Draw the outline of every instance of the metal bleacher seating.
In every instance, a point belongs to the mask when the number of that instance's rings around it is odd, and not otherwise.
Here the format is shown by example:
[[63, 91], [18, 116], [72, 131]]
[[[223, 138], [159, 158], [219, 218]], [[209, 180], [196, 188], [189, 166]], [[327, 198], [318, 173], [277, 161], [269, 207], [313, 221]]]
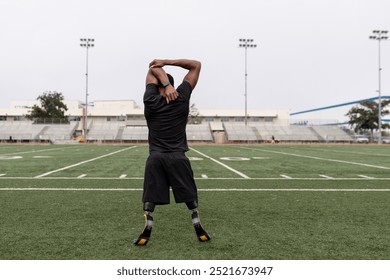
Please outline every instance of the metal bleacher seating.
[[68, 124], [34, 124], [31, 122], [11, 122], [9, 123], [4, 123], [0, 124], [0, 141], [8, 140], [11, 138], [15, 141], [48, 141], [65, 140], [70, 139], [73, 133], [78, 125], [78, 122], [72, 122]]
[[78, 122], [72, 122], [69, 124], [58, 124], [46, 125], [39, 136], [40, 140], [47, 140], [54, 141], [63, 140], [67, 140], [71, 139], [72, 136], [78, 125]]
[[116, 140], [118, 134], [120, 129], [121, 124], [108, 122], [93, 122], [89, 127], [88, 134], [88, 138], [87, 136], [88, 141], [112, 141]]
[[224, 122], [223, 124], [226, 134], [228, 141], [254, 141], [258, 140], [258, 139], [251, 125], [246, 125], [243, 123], [236, 123]]
[[324, 141], [329, 142], [351, 142], [355, 139], [353, 137], [339, 127], [337, 126], [323, 125], [321, 126], [313, 126], [313, 128], [321, 137]]
[[283, 141], [318, 141], [320, 140], [318, 136], [312, 129], [310, 126], [290, 125], [285, 125], [261, 124], [257, 124], [256, 127], [263, 140], [270, 140], [273, 136], [276, 140]]
[[210, 127], [208, 123], [204, 124], [188, 124], [186, 129], [187, 139], [189, 141], [213, 141], [213, 138]]
[[147, 126], [126, 126], [123, 131], [122, 137], [121, 139], [125, 141], [147, 141], [148, 139], [148, 130]]
[[[354, 138], [338, 126], [324, 125], [281, 125], [270, 123], [258, 123], [250, 122], [246, 125], [241, 122], [228, 122], [218, 123], [218, 126], [205, 122], [201, 124], [188, 124], [186, 132], [188, 141], [214, 142], [212, 127], [216, 128], [217, 131], [223, 131], [225, 139], [229, 142], [266, 142], [271, 141], [272, 137], [276, 140], [284, 142], [353, 142]], [[33, 124], [32, 122], [22, 121], [20, 122], [6, 122], [0, 123], [0, 141], [8, 141], [12, 138], [13, 141], [65, 141], [70, 139], [79, 125], [79, 122], [72, 122], [69, 124]], [[90, 122], [87, 141], [103, 141], [112, 142], [117, 141], [146, 142], [148, 139], [148, 128], [144, 125], [131, 125], [126, 126], [121, 122]]]

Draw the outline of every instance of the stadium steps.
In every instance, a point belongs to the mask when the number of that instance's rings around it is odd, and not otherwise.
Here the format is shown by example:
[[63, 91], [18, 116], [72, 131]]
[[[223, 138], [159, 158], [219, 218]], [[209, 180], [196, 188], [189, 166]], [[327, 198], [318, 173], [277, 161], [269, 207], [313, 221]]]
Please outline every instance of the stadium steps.
[[262, 141], [263, 139], [258, 130], [257, 127], [251, 127], [258, 141]]
[[[77, 122], [74, 122], [73, 128], [72, 128], [70, 136], [73, 136], [74, 135], [76, 130], [77, 130], [78, 127], [80, 122], [79, 121], [75, 121]], [[72, 121], [71, 124], [73, 123]]]
[[41, 140], [45, 134], [45, 133], [49, 128], [49, 126], [44, 126], [35, 137], [35, 140]]
[[229, 134], [228, 130], [227, 130], [225, 125], [223, 121], [222, 123], [222, 126], [223, 130], [225, 133], [225, 140], [228, 141], [229, 141]]
[[124, 126], [120, 126], [118, 130], [117, 134], [115, 138], [116, 141], [121, 141], [123, 138], [123, 133], [125, 128]]
[[310, 130], [317, 136], [319, 141], [321, 142], [325, 142], [325, 140], [313, 127], [309, 127], [309, 131]]

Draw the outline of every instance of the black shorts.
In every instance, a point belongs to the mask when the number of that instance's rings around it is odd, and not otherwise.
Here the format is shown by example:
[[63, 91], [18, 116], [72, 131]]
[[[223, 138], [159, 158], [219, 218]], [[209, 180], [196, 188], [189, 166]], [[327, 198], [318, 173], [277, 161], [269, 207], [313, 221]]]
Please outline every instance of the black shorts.
[[142, 202], [152, 202], [156, 204], [170, 204], [170, 195], [169, 190], [171, 186], [176, 203], [197, 201], [197, 188], [193, 176], [193, 172], [188, 158], [181, 152], [175, 152], [171, 153], [151, 153], [146, 162], [144, 178], [144, 188]]

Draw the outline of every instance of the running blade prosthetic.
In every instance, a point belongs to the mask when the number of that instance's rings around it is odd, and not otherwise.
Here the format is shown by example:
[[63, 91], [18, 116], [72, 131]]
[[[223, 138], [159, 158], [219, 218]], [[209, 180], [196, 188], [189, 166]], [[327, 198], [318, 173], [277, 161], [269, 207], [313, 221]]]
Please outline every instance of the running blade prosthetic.
[[195, 210], [193, 213], [192, 211], [192, 220], [195, 231], [199, 241], [201, 242], [205, 242], [210, 240], [211, 239], [210, 237], [204, 229], [201, 224], [200, 221], [197, 210], [196, 212]]
[[140, 245], [143, 246], [147, 244], [150, 238], [152, 230], [153, 223], [153, 219], [151, 215], [149, 214], [144, 214], [145, 222], [145, 226], [142, 233], [141, 234], [137, 239], [135, 239], [133, 243], [136, 245]]

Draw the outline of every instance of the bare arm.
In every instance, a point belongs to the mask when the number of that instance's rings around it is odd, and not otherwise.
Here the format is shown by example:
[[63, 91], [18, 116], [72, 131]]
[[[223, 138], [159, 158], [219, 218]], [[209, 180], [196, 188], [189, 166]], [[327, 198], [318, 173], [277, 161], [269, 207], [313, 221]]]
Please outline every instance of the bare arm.
[[146, 84], [150, 83], [154, 83], [158, 85], [168, 83], [169, 81], [168, 77], [164, 69], [160, 67], [150, 67], [148, 73], [147, 77]]
[[[148, 84], [153, 83], [158, 85], [160, 84], [164, 84], [169, 83], [169, 80], [167, 75], [163, 68], [159, 67], [150, 67], [146, 79], [146, 84]], [[168, 86], [164, 87], [164, 91], [161, 95], [166, 98], [167, 103], [176, 99], [177, 99], [178, 95], [178, 94], [173, 86], [169, 84]]]
[[161, 60], [159, 59], [155, 59], [148, 65], [152, 68], [156, 68], [154, 67], [160, 68], [168, 65], [171, 66], [176, 66], [181, 67], [188, 70], [188, 72], [184, 78], [183, 80], [187, 81], [192, 87], [194, 89], [198, 81], [200, 73], [201, 68], [201, 64], [200, 62], [195, 60], [181, 59], [170, 60], [170, 59]]

